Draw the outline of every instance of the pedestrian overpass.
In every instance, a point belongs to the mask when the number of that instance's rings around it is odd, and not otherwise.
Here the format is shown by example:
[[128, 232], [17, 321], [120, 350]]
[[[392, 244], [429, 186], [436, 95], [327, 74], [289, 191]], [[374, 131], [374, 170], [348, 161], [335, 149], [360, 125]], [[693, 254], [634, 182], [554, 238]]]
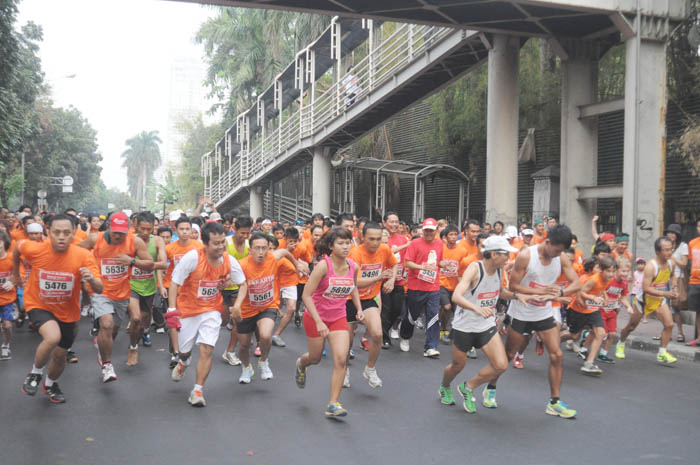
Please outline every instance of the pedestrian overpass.
[[[675, 28], [688, 14], [688, 0], [387, 0], [371, 2], [363, 0], [175, 0], [243, 7], [277, 9], [338, 15], [330, 29], [298, 55], [295, 61], [265, 93], [268, 98], [239, 117], [236, 124], [203, 160], [202, 171], [207, 177], [207, 191], [222, 206], [241, 200], [246, 190], [250, 191], [251, 214], [262, 212], [262, 182], [286, 175], [299, 163], [313, 159], [313, 210], [330, 214], [331, 182], [329, 156], [397, 112], [430, 94], [488, 58], [486, 219], [513, 223], [517, 215], [517, 192], [519, 85], [519, 50], [526, 37], [546, 37], [561, 61], [561, 143], [559, 217], [576, 231], [588, 231], [598, 198], [621, 198], [623, 202], [623, 229], [630, 234], [633, 253], [653, 255], [653, 241], [663, 231], [666, 92], [667, 72], [666, 59], [667, 43]], [[622, 108], [625, 113], [624, 136], [624, 178], [621, 186], [597, 186], [597, 117]], [[611, 45], [625, 43], [625, 94], [623, 99], [605, 102], [597, 101], [597, 62]], [[359, 80], [361, 92], [344, 108], [346, 70], [341, 59], [352, 45], [346, 33], [359, 28], [366, 28], [370, 51], [352, 72]], [[382, 21], [398, 21], [394, 39], [378, 43], [373, 36], [374, 28]], [[330, 88], [320, 91], [316, 82], [323, 67], [336, 68]], [[299, 106], [283, 106], [298, 90]], [[268, 133], [267, 120], [273, 116], [280, 120]], [[512, 179], [511, 183], [498, 183], [499, 179]], [[582, 237], [584, 248], [588, 238]]]

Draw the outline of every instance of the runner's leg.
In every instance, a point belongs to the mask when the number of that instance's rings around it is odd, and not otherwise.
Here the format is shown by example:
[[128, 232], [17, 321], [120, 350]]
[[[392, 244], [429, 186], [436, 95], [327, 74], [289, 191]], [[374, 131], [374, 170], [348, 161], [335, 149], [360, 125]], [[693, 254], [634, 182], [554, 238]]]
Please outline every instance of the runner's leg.
[[560, 390], [563, 374], [563, 358], [560, 346], [560, 337], [558, 328], [556, 327], [543, 331], [539, 331], [538, 333], [543, 342], [544, 345], [549, 354], [550, 359], [549, 370], [549, 377], [551, 396], [553, 398], [559, 398]]
[[503, 342], [497, 332], [496, 332], [488, 343], [481, 348], [489, 361], [489, 364], [480, 370], [472, 379], [467, 382], [467, 388], [473, 390], [495, 378], [497, 378], [508, 368], [508, 360]]
[[463, 370], [467, 360], [466, 352], [464, 352], [457, 348], [453, 342], [452, 347], [452, 360], [450, 364], [444, 369], [442, 381], [442, 387], [448, 388], [456, 376]]
[[[349, 333], [346, 331], [331, 331], [328, 336], [329, 341], [333, 355], [333, 370], [331, 375], [330, 398], [329, 403], [337, 402], [341, 392], [346, 370], [346, 360], [349, 349]], [[321, 351], [323, 345], [321, 342]]]

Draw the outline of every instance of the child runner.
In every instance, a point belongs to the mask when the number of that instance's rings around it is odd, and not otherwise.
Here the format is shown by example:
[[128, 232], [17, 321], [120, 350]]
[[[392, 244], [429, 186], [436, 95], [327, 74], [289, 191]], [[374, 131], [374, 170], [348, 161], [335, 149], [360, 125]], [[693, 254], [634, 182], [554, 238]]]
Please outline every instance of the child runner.
[[622, 305], [630, 315], [634, 312], [629, 302], [629, 278], [631, 270], [631, 264], [629, 260], [623, 257], [619, 257], [616, 262], [616, 268], [615, 275], [608, 286], [607, 293], [607, 305], [603, 307], [602, 315], [605, 331], [607, 335], [605, 342], [599, 353], [597, 360], [606, 363], [614, 364], [614, 359], [607, 354], [617, 336], [617, 317]]

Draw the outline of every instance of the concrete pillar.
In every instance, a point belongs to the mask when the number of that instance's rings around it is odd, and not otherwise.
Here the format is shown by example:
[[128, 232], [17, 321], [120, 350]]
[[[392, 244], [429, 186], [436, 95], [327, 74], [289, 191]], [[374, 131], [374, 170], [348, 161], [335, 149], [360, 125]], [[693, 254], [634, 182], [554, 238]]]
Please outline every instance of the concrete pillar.
[[259, 187], [252, 187], [249, 189], [250, 197], [249, 205], [250, 215], [255, 222], [256, 218], [263, 216], [263, 190]]
[[592, 218], [596, 212], [596, 200], [577, 201], [577, 186], [597, 186], [597, 118], [580, 119], [578, 107], [597, 102], [597, 79], [598, 69], [597, 54], [584, 43], [572, 44], [569, 58], [562, 62], [561, 89], [562, 93], [561, 114], [560, 209], [560, 221], [568, 225], [574, 233], [578, 235], [581, 250], [589, 250], [593, 242], [590, 232]]
[[502, 221], [506, 224], [515, 224], [517, 219], [518, 132], [519, 108], [519, 38], [497, 34], [493, 40], [493, 48], [489, 51], [488, 62], [487, 134], [486, 193], [486, 213], [485, 218], [486, 222]]
[[654, 256], [653, 242], [663, 232], [665, 189], [666, 135], [666, 90], [667, 82], [665, 29], [659, 26], [660, 19], [642, 17], [641, 27], [634, 21], [638, 35], [626, 41], [624, 157], [623, 192], [623, 210], [622, 217], [623, 231], [630, 234], [630, 250], [637, 256]]
[[313, 213], [320, 213], [324, 215], [331, 215], [332, 189], [333, 178], [332, 175], [332, 166], [330, 162], [331, 153], [330, 149], [321, 147], [313, 147], [312, 182], [312, 207]]

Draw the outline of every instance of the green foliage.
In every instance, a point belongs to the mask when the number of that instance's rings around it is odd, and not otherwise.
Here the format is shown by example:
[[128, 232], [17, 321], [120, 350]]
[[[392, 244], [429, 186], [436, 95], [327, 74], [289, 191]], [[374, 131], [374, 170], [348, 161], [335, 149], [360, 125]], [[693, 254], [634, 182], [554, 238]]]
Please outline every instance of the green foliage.
[[[103, 159], [97, 150], [96, 132], [80, 112], [73, 107], [65, 108], [54, 108], [50, 100], [41, 100], [35, 107], [40, 119], [40, 130], [28, 145], [25, 154], [26, 163], [25, 168], [26, 183], [25, 196], [29, 203], [35, 203], [37, 190], [46, 190], [49, 194], [48, 198], [49, 206], [53, 209], [58, 205], [60, 210], [70, 207], [80, 210], [89, 203], [95, 194], [95, 187], [99, 182], [101, 170], [99, 162]], [[62, 177], [67, 175], [74, 178], [73, 193], [62, 193], [60, 187], [49, 185], [49, 177]]]
[[21, 168], [20, 155], [27, 143], [38, 130], [38, 120], [34, 107], [34, 102], [42, 90], [43, 75], [38, 54], [38, 43], [42, 38], [41, 28], [32, 23], [28, 23], [18, 33], [15, 29], [18, 0], [2, 0], [0, 4], [0, 164], [0, 202], [6, 207], [11, 195], [21, 191], [21, 180], [16, 180]]
[[210, 95], [216, 98], [220, 103], [214, 106], [213, 111], [223, 109], [225, 122], [232, 122], [236, 115], [248, 108], [254, 103], [256, 96], [261, 94], [272, 82], [275, 76], [294, 59], [295, 53], [307, 44], [328, 26], [331, 17], [260, 9], [242, 9], [221, 7], [217, 16], [204, 23], [197, 33], [196, 40], [204, 45], [206, 55], [209, 65], [206, 83], [210, 90]]

